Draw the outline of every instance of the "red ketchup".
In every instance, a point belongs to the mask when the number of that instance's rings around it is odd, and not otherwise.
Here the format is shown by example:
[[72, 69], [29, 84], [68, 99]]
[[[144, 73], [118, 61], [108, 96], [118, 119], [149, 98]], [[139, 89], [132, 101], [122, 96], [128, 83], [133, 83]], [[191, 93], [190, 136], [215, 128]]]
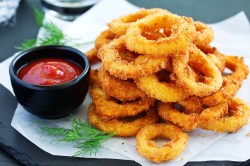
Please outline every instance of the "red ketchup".
[[78, 77], [82, 72], [82, 68], [74, 63], [63, 59], [46, 58], [48, 59], [39, 59], [31, 62], [26, 65], [20, 69], [17, 75], [20, 79], [28, 83], [36, 85], [48, 85], [61, 84], [72, 80]]

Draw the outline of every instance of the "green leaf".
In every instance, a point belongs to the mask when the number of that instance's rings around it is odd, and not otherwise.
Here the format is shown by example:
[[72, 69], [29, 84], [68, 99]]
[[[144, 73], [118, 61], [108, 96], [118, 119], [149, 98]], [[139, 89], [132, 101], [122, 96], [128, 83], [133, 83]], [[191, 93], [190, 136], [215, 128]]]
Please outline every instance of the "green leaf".
[[56, 128], [45, 126], [46, 127], [41, 127], [42, 132], [49, 136], [56, 136], [59, 138], [58, 139], [54, 141], [69, 142], [75, 142], [76, 145], [73, 147], [78, 149], [78, 150], [75, 154], [75, 156], [85, 155], [83, 154], [89, 153], [90, 155], [95, 154], [100, 150], [101, 144], [107, 140], [115, 135], [115, 133], [113, 133], [109, 134], [98, 130], [94, 128], [89, 124], [81, 121], [80, 119], [76, 118], [73, 117], [71, 121], [71, 127], [70, 129], [60, 128]]
[[39, 45], [52, 45], [50, 44], [57, 45], [64, 45], [66, 44], [64, 40], [65, 38], [65, 37], [61, 29], [58, 28], [54, 23], [48, 22], [49, 23], [44, 23], [43, 28], [45, 29], [45, 33], [39, 40]]
[[15, 48], [20, 51], [22, 51], [32, 48], [36, 46], [37, 39], [28, 39], [24, 41], [20, 46], [16, 46]]
[[33, 10], [35, 14], [35, 17], [37, 25], [41, 27], [43, 26], [43, 22], [45, 17], [44, 13], [37, 9], [38, 8], [33, 7]]
[[45, 127], [41, 127], [42, 132], [46, 134], [47, 135], [57, 136], [65, 134], [66, 132], [64, 128], [55, 128]]

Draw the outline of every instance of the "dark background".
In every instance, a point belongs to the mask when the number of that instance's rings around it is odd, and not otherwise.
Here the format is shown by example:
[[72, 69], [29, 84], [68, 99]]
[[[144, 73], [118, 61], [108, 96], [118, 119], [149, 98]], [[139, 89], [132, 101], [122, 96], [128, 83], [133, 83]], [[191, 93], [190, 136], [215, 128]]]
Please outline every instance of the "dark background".
[[[104, 160], [82, 159], [59, 157], [52, 156], [47, 154], [25, 139], [10, 126], [10, 123], [17, 103], [14, 98], [4, 87], [0, 85], [0, 153], [0, 166], [18, 166], [22, 164], [29, 165], [97, 165], [138, 165], [133, 162], [114, 160]], [[128, 1], [140, 7], [150, 8], [155, 7], [164, 8], [174, 13], [181, 15], [190, 16], [194, 18], [194, 20], [199, 20], [208, 23], [214, 23], [227, 18], [241, 11], [245, 12], [250, 21], [250, 0], [130, 0]], [[13, 55], [16, 51], [14, 47], [18, 45], [26, 39], [35, 38], [38, 32], [38, 28], [33, 17], [32, 6], [39, 8], [41, 8], [40, 1], [38, 0], [22, 0], [18, 9], [16, 17], [16, 23], [11, 26], [0, 27], [0, 62]], [[214, 162], [192, 163], [186, 164], [191, 166], [205, 165], [221, 165], [247, 165], [248, 161], [242, 163], [225, 161], [226, 162]], [[0, 71], [0, 73], [8, 71]]]

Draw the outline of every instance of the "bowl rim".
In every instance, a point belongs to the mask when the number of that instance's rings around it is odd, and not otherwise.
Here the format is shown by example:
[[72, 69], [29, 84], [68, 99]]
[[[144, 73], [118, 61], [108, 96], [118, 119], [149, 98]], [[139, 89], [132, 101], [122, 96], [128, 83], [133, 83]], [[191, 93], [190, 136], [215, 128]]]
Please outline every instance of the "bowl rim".
[[[17, 53], [16, 57], [12, 60], [9, 66], [9, 71], [10, 77], [16, 81], [19, 84], [27, 88], [37, 90], [53, 90], [66, 88], [72, 86], [76, 84], [84, 77], [89, 73], [90, 67], [90, 63], [87, 57], [84, 53], [77, 49], [69, 46], [55, 45], [47, 45], [45, 46], [39, 46], [22, 51], [18, 53]], [[74, 63], [75, 63], [81, 67], [82, 67], [83, 70], [81, 74], [76, 78], [72, 80], [68, 81], [64, 83], [59, 84], [47, 85], [36, 85], [28, 83], [18, 78], [14, 71], [15, 64], [24, 56], [25, 56], [31, 52], [36, 51], [42, 50], [46, 50], [47, 49], [57, 49], [66, 50], [72, 52], [73, 52], [78, 55], [84, 60], [85, 65], [84, 69], [83, 66], [78, 63], [74, 61]]]

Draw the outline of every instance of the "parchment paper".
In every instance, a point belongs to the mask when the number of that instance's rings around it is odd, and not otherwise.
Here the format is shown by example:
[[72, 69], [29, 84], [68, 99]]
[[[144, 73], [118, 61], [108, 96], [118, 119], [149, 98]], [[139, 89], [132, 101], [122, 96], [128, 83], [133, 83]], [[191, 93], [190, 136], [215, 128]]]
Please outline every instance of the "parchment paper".
[[[200, 129], [188, 133], [190, 137], [186, 150], [178, 157], [174, 160], [159, 165], [183, 165], [189, 161], [223, 160], [243, 161], [250, 158], [249, 150], [250, 152], [250, 137], [246, 136], [249, 131], [250, 133], [250, 125], [244, 127], [235, 134], [217, 133]], [[108, 0], [101, 0], [96, 6], [80, 17], [66, 28], [64, 32], [72, 37], [79, 38], [86, 42], [93, 41], [100, 32], [106, 28], [106, 23], [110, 22], [113, 18], [117, 18], [121, 15], [133, 12], [138, 8], [123, 0], [110, 1]], [[53, 155], [71, 156], [77, 151], [73, 148], [73, 144], [64, 143], [52, 141], [56, 138], [44, 136], [39, 129], [39, 125], [47, 125], [53, 127], [70, 127], [70, 117], [54, 120], [47, 120], [41, 119], [27, 112], [19, 105], [18, 105], [11, 124], [15, 129], [32, 142], [42, 149]], [[248, 66], [250, 66], [250, 51], [249, 46], [250, 40], [250, 31], [249, 24], [244, 13], [242, 12], [233, 17], [216, 24], [210, 25], [213, 27], [215, 34], [215, 38], [212, 45], [216, 46], [222, 53], [233, 55], [244, 56]], [[109, 140], [103, 144], [103, 147], [96, 156], [91, 156], [87, 155], [82, 157], [95, 158], [107, 158], [118, 159], [133, 160], [143, 165], [155, 165], [140, 156], [135, 148], [135, 138], [121, 138], [117, 137]], [[12, 92], [8, 72], [8, 68], [11, 58], [0, 64], [0, 71], [7, 71], [0, 74], [0, 83], [2, 84]], [[250, 95], [248, 91], [249, 90], [250, 80], [248, 79], [244, 81], [244, 82], [242, 87], [237, 95], [249, 103], [250, 101]], [[88, 106], [92, 99], [88, 96], [86, 100], [78, 110], [75, 115], [85, 122], [87, 119], [86, 112]], [[92, 44], [81, 46], [80, 50], [85, 51], [93, 46]], [[39, 122], [39, 124], [33, 122]]]

